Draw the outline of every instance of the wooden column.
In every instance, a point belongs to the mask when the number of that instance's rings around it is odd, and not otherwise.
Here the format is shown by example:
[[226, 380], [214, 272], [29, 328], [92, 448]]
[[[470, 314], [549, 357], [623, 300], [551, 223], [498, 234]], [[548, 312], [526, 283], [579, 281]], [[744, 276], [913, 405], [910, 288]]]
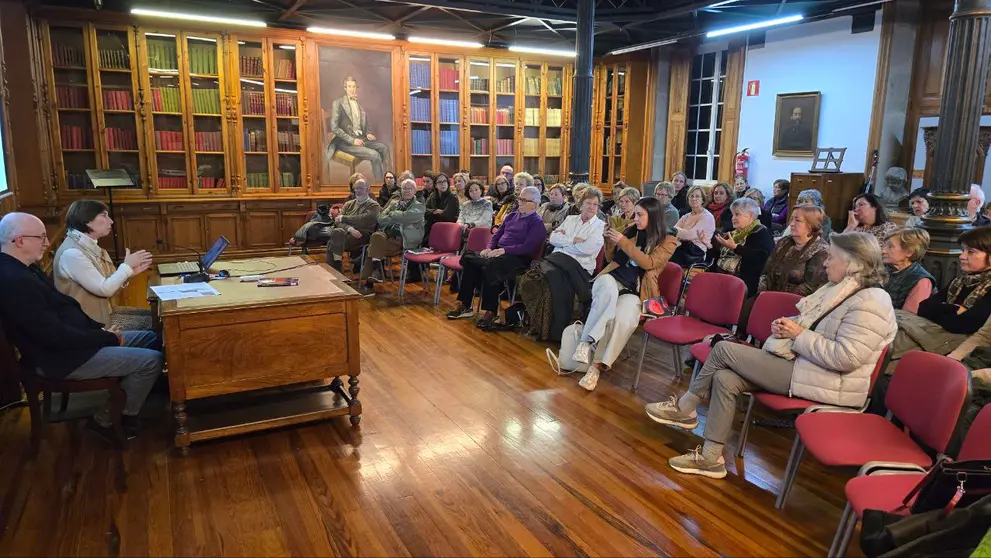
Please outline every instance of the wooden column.
[[572, 92], [573, 96], [572, 111], [570, 157], [570, 184], [589, 181], [589, 163], [591, 144], [593, 76], [592, 72], [594, 31], [594, 1], [578, 2], [577, 25], [577, 54]]
[[991, 0], [957, 0], [951, 16], [938, 131], [935, 144], [929, 213], [923, 217], [923, 222], [932, 239], [931, 247], [925, 259], [926, 266], [934, 275], [942, 287], [959, 273], [959, 256], [961, 248], [957, 241], [958, 235], [971, 227], [967, 207], [977, 151], [973, 148], [978, 142], [979, 126], [991, 65]]

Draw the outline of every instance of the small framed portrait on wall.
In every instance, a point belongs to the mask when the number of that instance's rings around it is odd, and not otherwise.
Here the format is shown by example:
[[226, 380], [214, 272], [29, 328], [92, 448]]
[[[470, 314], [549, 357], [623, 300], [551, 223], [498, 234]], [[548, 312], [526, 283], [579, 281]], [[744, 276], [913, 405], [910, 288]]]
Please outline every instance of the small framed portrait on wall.
[[778, 94], [775, 115], [773, 150], [773, 156], [789, 156], [812, 157], [817, 147], [818, 121], [821, 98], [821, 92], [806, 92], [800, 93]]

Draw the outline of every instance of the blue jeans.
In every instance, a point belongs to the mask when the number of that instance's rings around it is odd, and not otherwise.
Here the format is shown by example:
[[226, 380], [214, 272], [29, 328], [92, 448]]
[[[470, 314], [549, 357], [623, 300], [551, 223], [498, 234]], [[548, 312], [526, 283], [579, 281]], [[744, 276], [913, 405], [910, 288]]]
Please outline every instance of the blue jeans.
[[[151, 331], [124, 331], [122, 335], [125, 346], [101, 348], [95, 355], [65, 378], [72, 380], [84, 380], [111, 377], [121, 377], [120, 384], [127, 397], [123, 413], [128, 416], [138, 415], [145, 400], [163, 368], [163, 355], [158, 349], [160, 344], [156, 334]], [[105, 407], [94, 418], [103, 426], [111, 425], [109, 408]]]

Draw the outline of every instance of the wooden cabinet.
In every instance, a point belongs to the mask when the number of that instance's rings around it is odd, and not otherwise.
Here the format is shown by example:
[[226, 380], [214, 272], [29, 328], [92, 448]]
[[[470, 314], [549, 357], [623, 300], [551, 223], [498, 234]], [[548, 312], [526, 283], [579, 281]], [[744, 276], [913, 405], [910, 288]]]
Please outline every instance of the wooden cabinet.
[[791, 178], [791, 184], [789, 192], [789, 208], [795, 207], [800, 191], [808, 189], [817, 189], [822, 195], [826, 213], [830, 218], [833, 231], [842, 231], [846, 224], [848, 213], [852, 208], [852, 200], [860, 191], [864, 184], [864, 175], [860, 173], [792, 173]]
[[614, 183], [621, 181], [638, 187], [649, 173], [649, 160], [652, 142], [649, 137], [652, 129], [650, 102], [652, 104], [652, 69], [648, 59], [629, 59], [624, 61], [601, 64], [595, 68], [594, 77], [593, 129], [590, 168], [590, 181], [603, 187], [608, 193]]

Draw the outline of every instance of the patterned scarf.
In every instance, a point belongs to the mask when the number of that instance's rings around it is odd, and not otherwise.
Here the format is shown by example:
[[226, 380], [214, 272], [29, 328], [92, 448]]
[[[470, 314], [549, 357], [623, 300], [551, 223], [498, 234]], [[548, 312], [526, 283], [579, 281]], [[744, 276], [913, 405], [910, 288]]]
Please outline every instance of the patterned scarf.
[[102, 249], [90, 238], [80, 231], [73, 229], [66, 230], [66, 237], [72, 239], [77, 245], [85, 256], [89, 259], [105, 278], [109, 278], [116, 270], [116, 269], [106, 250]]
[[[966, 309], [970, 309], [973, 305], [985, 296], [991, 289], [991, 269], [980, 273], [970, 274], [966, 274], [956, 277], [951, 283], [948, 290], [947, 302], [951, 304], [960, 304]], [[956, 302], [964, 288], [972, 289], [962, 303]]]
[[733, 241], [738, 244], [743, 244], [748, 237], [760, 227], [762, 226], [758, 220], [754, 220], [750, 225], [742, 229], [732, 231], [730, 235]]
[[718, 228], [720, 222], [722, 213], [728, 208], [729, 204], [727, 203], [718, 204], [714, 203], [711, 203], [706, 207], [713, 216]]

